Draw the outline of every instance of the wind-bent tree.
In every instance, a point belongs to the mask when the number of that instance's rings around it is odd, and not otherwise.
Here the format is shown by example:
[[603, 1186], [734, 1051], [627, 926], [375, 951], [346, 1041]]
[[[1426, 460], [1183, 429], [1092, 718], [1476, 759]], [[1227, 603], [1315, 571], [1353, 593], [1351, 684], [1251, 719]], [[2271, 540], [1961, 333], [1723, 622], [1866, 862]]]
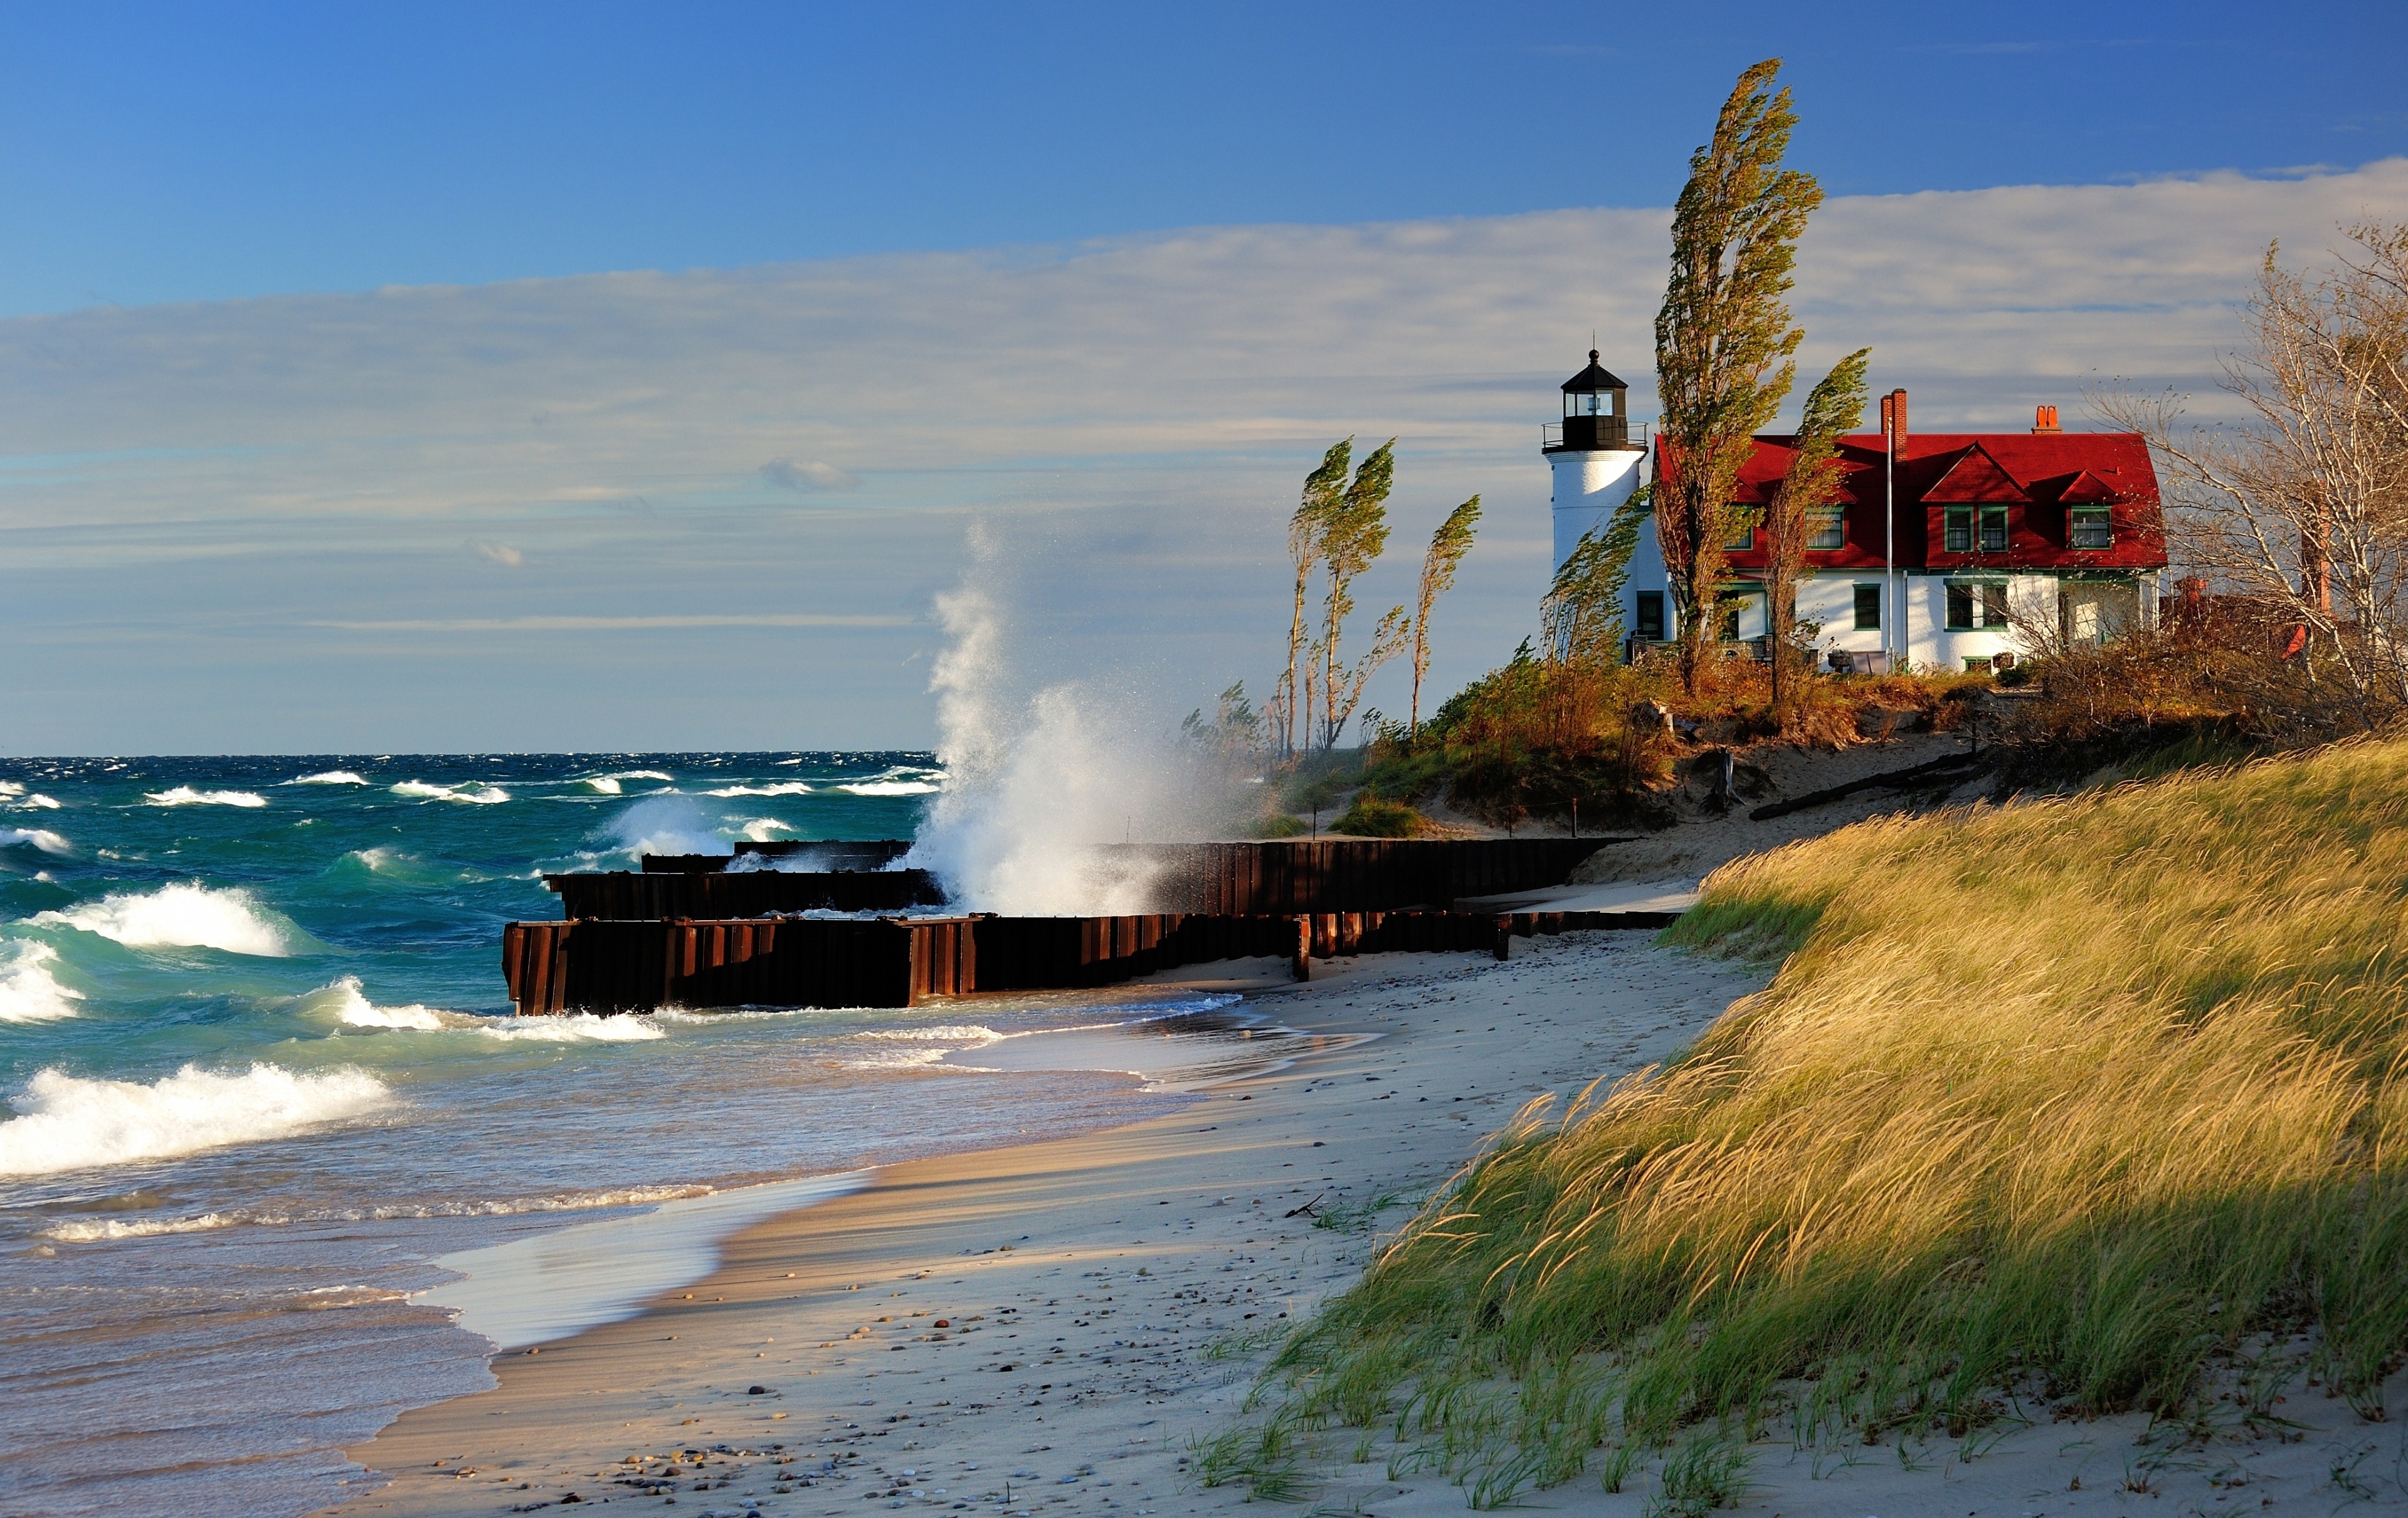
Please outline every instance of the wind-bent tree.
[[1860, 425], [1865, 401], [1869, 347], [1842, 358], [1809, 394], [1789, 465], [1766, 512], [1768, 566], [1766, 583], [1771, 652], [1771, 704], [1775, 722], [1785, 732], [1789, 725], [1790, 687], [1785, 676], [1794, 660], [1797, 624], [1796, 586], [1802, 572], [1810, 513], [1839, 499], [1842, 492], [1837, 454], [1840, 439]]
[[1623, 594], [1627, 586], [1628, 570], [1647, 512], [1652, 490], [1644, 486], [1617, 506], [1607, 522], [1584, 533], [1556, 572], [1541, 607], [1541, 633], [1547, 661], [1561, 666], [1589, 664], [1616, 658], [1624, 634]]
[[1433, 535], [1424, 559], [1420, 576], [1416, 612], [1412, 621], [1412, 679], [1408, 731], [1417, 736], [1419, 695], [1429, 660], [1427, 631], [1434, 603], [1453, 585], [1459, 564], [1472, 544], [1481, 511], [1481, 498], [1477, 493], [1451, 513]]
[[1715, 636], [1729, 541], [1748, 521], [1730, 502], [1739, 470], [1750, 453], [1754, 435], [1772, 419], [1795, 380], [1793, 354], [1804, 333], [1792, 325], [1785, 296], [1793, 283], [1795, 245], [1823, 194], [1812, 176], [1780, 166], [1796, 120], [1788, 89], [1771, 90], [1780, 61], [1771, 58], [1743, 71], [1722, 109], [1711, 142], [1692, 154], [1691, 174], [1676, 204], [1670, 281], [1656, 325], [1657, 382], [1668, 487], [1657, 500], [1657, 531], [1680, 617], [1679, 663], [1684, 687], [1694, 694], [1707, 640]]
[[1352, 479], [1325, 513], [1318, 553], [1326, 585], [1321, 635], [1311, 651], [1319, 667], [1322, 707], [1317, 747], [1333, 748], [1373, 672], [1402, 651], [1409, 627], [1404, 608], [1397, 606], [1382, 617], [1369, 646], [1350, 667], [1340, 655], [1343, 622], [1354, 608], [1351, 583], [1383, 552], [1389, 531], [1384, 505], [1393, 484], [1393, 438], [1361, 460]]
[[[1289, 521], [1287, 545], [1294, 574], [1294, 601], [1285, 668], [1269, 704], [1273, 739], [1283, 761], [1297, 754], [1298, 719], [1303, 718], [1306, 743], [1312, 742], [1311, 725], [1315, 715], [1312, 693], [1312, 668], [1308, 653], [1307, 608], [1312, 573], [1321, 560], [1324, 537], [1343, 498], [1350, 467], [1352, 437], [1333, 445], [1304, 483], [1298, 506]], [[1299, 665], [1307, 685], [1301, 693], [1298, 687]]]

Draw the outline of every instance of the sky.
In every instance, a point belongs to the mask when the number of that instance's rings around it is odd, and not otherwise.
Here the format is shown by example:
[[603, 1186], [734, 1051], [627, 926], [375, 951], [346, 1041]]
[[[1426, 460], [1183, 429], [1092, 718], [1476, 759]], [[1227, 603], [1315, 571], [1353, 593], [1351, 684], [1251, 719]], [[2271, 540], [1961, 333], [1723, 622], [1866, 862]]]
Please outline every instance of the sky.
[[[1132, 722], [1164, 721], [1240, 677], [1266, 689], [1285, 626], [1282, 527], [1303, 474], [1336, 437], [1399, 438], [1395, 544], [1359, 600], [1404, 599], [1420, 542], [1457, 499], [1484, 495], [1484, 535], [1433, 626], [1440, 692], [1498, 662], [1532, 626], [1546, 571], [1546, 476], [1536, 436], [1594, 333], [1643, 415], [1670, 203], [1735, 72], [1779, 54], [1802, 119], [1790, 155], [1832, 195], [1802, 241], [1797, 300], [1809, 368], [1870, 341], [1877, 387], [1909, 386], [1918, 425], [2028, 426], [2031, 406], [2116, 381], [2181, 389], [2214, 415], [2214, 372], [2268, 240], [2313, 263], [2354, 217], [2408, 217], [2408, 14], [2397, 6], [2242, 7], [1745, 7], [1651, 13], [1595, 6], [377, 6], [0, 7], [0, 752], [36, 753], [925, 746], [935, 740], [936, 595], [968, 581], [1003, 610], [1022, 679], [1082, 679], [1123, 695]], [[1402, 709], [1393, 673], [1370, 699]]]

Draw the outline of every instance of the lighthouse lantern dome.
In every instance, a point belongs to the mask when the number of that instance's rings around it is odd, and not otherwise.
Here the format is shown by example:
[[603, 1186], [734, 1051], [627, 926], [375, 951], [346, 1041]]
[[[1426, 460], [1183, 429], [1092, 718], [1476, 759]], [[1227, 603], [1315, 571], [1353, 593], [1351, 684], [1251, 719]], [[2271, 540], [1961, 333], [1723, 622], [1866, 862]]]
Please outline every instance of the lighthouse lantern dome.
[[1559, 439], [1549, 441], [1548, 452], [1623, 450], [1629, 448], [1626, 383], [1600, 366], [1598, 351], [1591, 349], [1587, 367], [1562, 384], [1563, 423]]

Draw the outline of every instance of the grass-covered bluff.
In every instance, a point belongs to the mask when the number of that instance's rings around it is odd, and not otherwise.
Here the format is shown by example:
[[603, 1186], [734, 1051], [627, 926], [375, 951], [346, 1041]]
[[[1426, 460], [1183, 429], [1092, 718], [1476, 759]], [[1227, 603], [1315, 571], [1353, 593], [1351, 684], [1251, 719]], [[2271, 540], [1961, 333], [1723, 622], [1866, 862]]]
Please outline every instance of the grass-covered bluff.
[[1266, 1496], [1295, 1489], [1304, 1462], [1373, 1448], [1338, 1428], [1378, 1429], [1398, 1440], [1394, 1466], [1452, 1474], [1478, 1507], [1587, 1474], [1608, 1485], [1657, 1458], [1661, 1506], [1702, 1510], [1730, 1495], [1752, 1437], [1832, 1447], [1889, 1438], [1972, 1439], [2002, 1417], [2148, 1409], [2174, 1420], [2205, 1418], [2220, 1394], [2246, 1418], [2270, 1418], [2276, 1390], [2303, 1372], [2329, 1381], [2372, 1417], [2408, 1342], [2408, 743], [2394, 739], [2006, 808], [1867, 823], [1724, 868], [1669, 938], [1701, 951], [1787, 957], [1768, 990], [1736, 1006], [1682, 1060], [1555, 1112], [1534, 1106], [1383, 1251], [1361, 1283], [1293, 1335], [1265, 1378], [1253, 1419], [1198, 1452], [1203, 1480], [1249, 1480]]

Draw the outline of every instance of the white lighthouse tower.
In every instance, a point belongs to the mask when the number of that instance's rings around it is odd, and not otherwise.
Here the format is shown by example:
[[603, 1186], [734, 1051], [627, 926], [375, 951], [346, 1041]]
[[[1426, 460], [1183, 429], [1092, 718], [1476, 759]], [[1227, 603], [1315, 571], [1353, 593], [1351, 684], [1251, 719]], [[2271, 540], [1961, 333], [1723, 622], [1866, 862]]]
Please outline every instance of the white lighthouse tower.
[[1646, 453], [1644, 436], [1633, 441], [1627, 413], [1627, 384], [1599, 365], [1598, 350], [1591, 349], [1587, 367], [1562, 385], [1562, 422], [1544, 428], [1541, 447], [1553, 469], [1553, 568], [1559, 570], [1583, 535], [1593, 528], [1600, 532], [1614, 510], [1630, 497], [1642, 481]]

